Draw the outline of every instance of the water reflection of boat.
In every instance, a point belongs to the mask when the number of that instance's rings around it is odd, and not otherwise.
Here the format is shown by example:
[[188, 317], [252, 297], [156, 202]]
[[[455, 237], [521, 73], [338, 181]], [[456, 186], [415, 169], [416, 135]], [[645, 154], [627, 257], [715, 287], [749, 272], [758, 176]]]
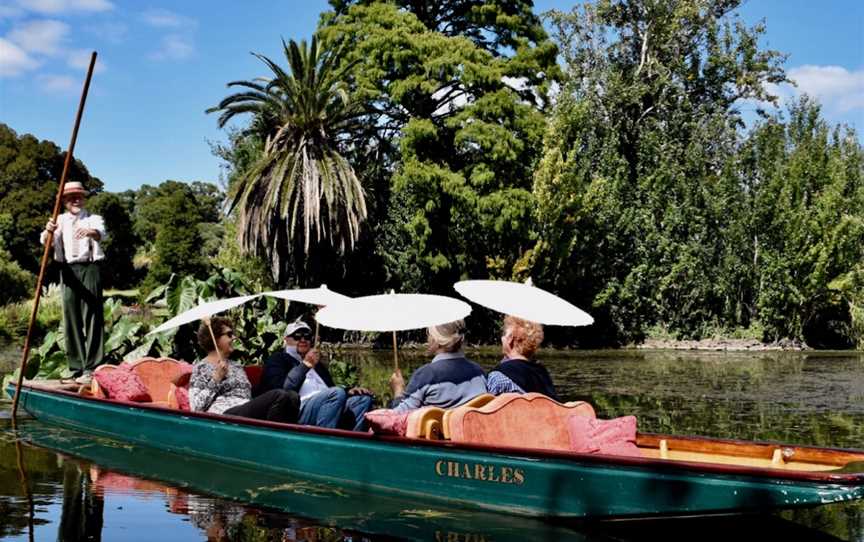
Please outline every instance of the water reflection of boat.
[[[248, 468], [251, 476], [266, 476], [276, 483], [262, 486], [264, 493], [290, 494], [316, 487], [316, 481], [336, 482], [341, 487], [376, 492], [375, 502], [385, 490], [444, 503], [450, 509], [460, 507], [501, 511], [510, 514], [565, 518], [679, 515], [802, 507], [864, 498], [864, 470], [857, 461], [864, 461], [864, 452], [781, 446], [772, 446], [691, 438], [667, 439], [675, 450], [665, 453], [664, 437], [644, 436], [639, 440], [646, 457], [612, 457], [519, 448], [508, 448], [370, 435], [179, 411], [143, 404], [117, 403], [34, 386], [22, 388], [21, 406], [41, 421], [146, 446]], [[219, 480], [232, 488], [232, 480]]]

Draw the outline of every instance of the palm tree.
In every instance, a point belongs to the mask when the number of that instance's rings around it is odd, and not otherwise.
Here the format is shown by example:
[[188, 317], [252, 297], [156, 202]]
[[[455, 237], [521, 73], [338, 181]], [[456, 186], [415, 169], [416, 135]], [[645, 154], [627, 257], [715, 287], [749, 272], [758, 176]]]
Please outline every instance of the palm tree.
[[343, 152], [356, 144], [353, 137], [359, 115], [349, 100], [345, 78], [352, 65], [340, 66], [339, 49], [326, 46], [313, 37], [307, 49], [306, 41], [282, 43], [289, 70], [285, 70], [264, 55], [253, 53], [272, 71], [272, 77], [228, 83], [228, 87], [243, 87], [243, 91], [229, 96], [207, 112], [221, 112], [218, 122], [220, 128], [236, 115], [250, 113], [255, 115], [245, 134], [259, 137], [264, 143], [263, 153], [229, 188], [228, 211], [238, 210], [238, 231], [240, 246], [244, 251], [268, 255], [275, 275], [280, 276], [292, 261], [309, 255], [311, 242], [326, 240], [341, 253], [354, 247], [367, 212], [363, 188]]

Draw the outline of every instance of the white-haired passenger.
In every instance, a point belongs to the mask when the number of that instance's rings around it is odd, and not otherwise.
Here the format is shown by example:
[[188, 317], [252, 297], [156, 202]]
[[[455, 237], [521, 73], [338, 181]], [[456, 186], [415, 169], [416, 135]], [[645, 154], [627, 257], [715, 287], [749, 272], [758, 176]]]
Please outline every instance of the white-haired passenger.
[[390, 386], [395, 398], [390, 407], [401, 412], [428, 406], [447, 408], [458, 406], [487, 391], [485, 374], [480, 366], [466, 358], [462, 349], [465, 337], [465, 321], [459, 320], [450, 323], [429, 327], [427, 331], [429, 352], [435, 355], [431, 362], [418, 368], [412, 375], [406, 388], [401, 371], [397, 370], [390, 378]]

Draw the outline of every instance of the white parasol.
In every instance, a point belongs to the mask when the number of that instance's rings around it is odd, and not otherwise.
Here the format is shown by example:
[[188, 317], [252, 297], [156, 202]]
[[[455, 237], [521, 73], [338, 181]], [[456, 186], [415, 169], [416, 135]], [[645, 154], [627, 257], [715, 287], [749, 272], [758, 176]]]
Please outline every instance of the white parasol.
[[320, 306], [326, 306], [336, 302], [348, 300], [352, 298], [328, 289], [327, 284], [323, 284], [317, 288], [282, 290], [277, 291], [265, 292], [262, 295], [279, 298], [284, 300], [293, 301]]
[[[260, 294], [256, 294], [222, 299], [203, 303], [181, 313], [170, 319], [148, 333], [148, 335], [166, 331], [197, 320], [204, 320], [210, 330], [210, 333], [215, 345], [216, 339], [209, 321], [210, 316], [220, 313], [243, 304], [251, 300], [260, 296]], [[221, 354], [217, 348], [217, 353], [221, 360]]]
[[[262, 295], [273, 297], [289, 301], [294, 301], [319, 306], [326, 306], [334, 303], [351, 299], [350, 297], [328, 289], [327, 284], [322, 284], [319, 288], [298, 289], [284, 290], [265, 292]], [[313, 344], [317, 344], [319, 335], [318, 320], [316, 315], [316, 324], [315, 335]]]
[[396, 347], [396, 332], [442, 324], [462, 319], [472, 312], [470, 305], [457, 299], [444, 296], [424, 294], [397, 294], [392, 291], [388, 294], [368, 296], [350, 299], [329, 305], [319, 311], [316, 318], [321, 324], [338, 329], [383, 332], [393, 332], [394, 354], [394, 361], [398, 369], [398, 357]]
[[526, 283], [492, 280], [470, 280], [457, 282], [453, 287], [464, 297], [482, 306], [499, 312], [546, 325], [583, 326], [592, 324], [594, 320], [591, 316], [574, 305], [554, 294], [534, 286], [529, 279]]

